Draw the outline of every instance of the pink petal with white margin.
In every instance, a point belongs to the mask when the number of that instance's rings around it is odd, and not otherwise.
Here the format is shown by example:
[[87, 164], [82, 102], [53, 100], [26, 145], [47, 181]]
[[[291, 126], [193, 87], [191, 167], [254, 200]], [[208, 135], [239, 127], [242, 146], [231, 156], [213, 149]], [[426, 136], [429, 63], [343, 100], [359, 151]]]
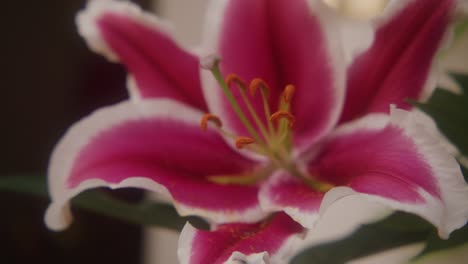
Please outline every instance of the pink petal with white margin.
[[[254, 78], [262, 78], [271, 86], [270, 105], [272, 111], [276, 111], [279, 95], [287, 84], [296, 85], [296, 94], [293, 99], [292, 110], [297, 120], [295, 128], [295, 141], [300, 148], [307, 148], [334, 125], [341, 110], [344, 82], [344, 62], [340, 52], [338, 31], [330, 11], [321, 1], [294, 0], [290, 1], [244, 0], [216, 1], [207, 14], [211, 16], [207, 19], [204, 49], [205, 54], [218, 54], [221, 58], [221, 69], [224, 74], [234, 73], [249, 81]], [[245, 130], [229, 106], [224, 95], [209, 72], [203, 71], [202, 75], [203, 89], [210, 111], [221, 116], [228, 128], [238, 134], [245, 134]], [[260, 98], [256, 98], [253, 103], [260, 117], [264, 117]]]
[[229, 263], [263, 264], [270, 263], [287, 263], [288, 259], [293, 256], [298, 247], [297, 244], [303, 238], [304, 230], [301, 226], [283, 213], [279, 213], [259, 223], [252, 224], [238, 223], [227, 224], [218, 226], [214, 231], [205, 231], [197, 230], [187, 223], [180, 236], [178, 253], [179, 259], [182, 264], [187, 264], [210, 263], [214, 264]]
[[103, 187], [117, 188], [128, 187], [136, 187], [160, 193], [174, 200], [176, 208], [181, 215], [197, 214], [219, 223], [238, 221], [254, 222], [266, 216], [259, 208], [257, 200], [258, 186], [219, 185], [209, 181], [206, 177], [237, 175], [255, 170], [260, 165], [241, 156], [227, 145], [215, 130], [201, 131], [199, 124], [202, 113], [174, 101], [160, 99], [136, 103], [126, 102], [99, 110], [76, 124], [65, 135], [54, 150], [49, 167], [49, 190], [53, 201], [46, 214], [46, 223], [50, 228], [59, 230], [67, 227], [71, 221], [68, 203], [71, 198], [88, 188]]
[[454, 158], [449, 154], [441, 143], [440, 139], [434, 136], [432, 121], [428, 118], [422, 118], [418, 113], [410, 113], [403, 110], [393, 109], [389, 121], [385, 121], [385, 116], [371, 115], [340, 127], [323, 147], [322, 151], [309, 165], [310, 172], [322, 179], [341, 187], [334, 188], [326, 194], [320, 208], [321, 212], [336, 200], [346, 195], [357, 194], [382, 203], [396, 210], [401, 210], [417, 214], [434, 224], [439, 230], [439, 234], [443, 237], [447, 237], [451, 231], [464, 225], [468, 219], [468, 208], [465, 203], [468, 198], [468, 187], [464, 180], [458, 165]]
[[282, 211], [289, 215], [296, 221], [307, 228], [312, 228], [317, 220], [320, 207], [324, 194], [319, 192], [314, 191], [308, 186], [298, 179], [285, 172], [278, 172], [262, 185], [259, 194], [259, 200], [262, 209], [268, 212]]
[[86, 9], [80, 12], [77, 17], [77, 23], [80, 34], [84, 37], [91, 49], [106, 56], [113, 61], [119, 61], [125, 65], [131, 74], [130, 91], [131, 96], [135, 98], [155, 98], [162, 97], [174, 99], [183, 102], [199, 109], [206, 110], [206, 105], [202, 95], [200, 84], [198, 58], [182, 48], [173, 40], [169, 33], [169, 26], [151, 14], [144, 12], [137, 6], [129, 2], [110, 0], [88, 1]]
[[382, 20], [377, 22], [377, 29], [374, 42], [370, 49], [359, 56], [350, 67], [348, 71], [347, 93], [343, 112], [341, 118], [341, 122], [345, 122], [372, 112], [387, 112], [390, 104], [395, 104], [400, 108], [408, 109], [412, 106], [403, 101], [407, 98], [417, 99], [421, 96], [430, 73], [432, 60], [443, 39], [452, 15], [456, 1], [452, 0], [403, 0], [391, 2]]

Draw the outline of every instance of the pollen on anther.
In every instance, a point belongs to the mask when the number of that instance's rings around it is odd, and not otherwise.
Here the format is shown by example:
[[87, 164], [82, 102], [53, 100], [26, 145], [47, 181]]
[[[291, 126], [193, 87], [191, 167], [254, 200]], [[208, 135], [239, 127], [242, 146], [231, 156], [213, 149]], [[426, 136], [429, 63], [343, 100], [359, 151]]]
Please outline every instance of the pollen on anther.
[[286, 103], [290, 103], [295, 92], [295, 86], [290, 84], [286, 86], [282, 94], [283, 98], [283, 99]]
[[270, 120], [271, 122], [275, 122], [283, 118], [288, 120], [289, 127], [293, 127], [293, 126], [295, 122], [295, 117], [289, 112], [283, 111], [279, 111], [277, 112], [276, 112], [270, 116]]
[[226, 77], [225, 81], [228, 87], [231, 87], [233, 83], [236, 83], [240, 88], [245, 89], [246, 85], [246, 82], [237, 75], [232, 73]]
[[216, 126], [221, 127], [222, 125], [221, 119], [217, 116], [209, 113], [205, 113], [207, 114], [204, 114], [200, 122], [200, 126], [202, 130], [202, 131], [206, 131], [208, 126], [208, 122], [213, 122]]
[[253, 144], [255, 142], [252, 138], [246, 137], [237, 137], [235, 142], [235, 146], [239, 149], [241, 149], [248, 145]]
[[259, 89], [263, 89], [262, 90], [266, 96], [268, 96], [270, 92], [271, 89], [266, 82], [259, 78], [256, 78], [252, 80], [249, 87], [249, 90], [252, 96], [254, 96], [255, 95], [257, 90]]

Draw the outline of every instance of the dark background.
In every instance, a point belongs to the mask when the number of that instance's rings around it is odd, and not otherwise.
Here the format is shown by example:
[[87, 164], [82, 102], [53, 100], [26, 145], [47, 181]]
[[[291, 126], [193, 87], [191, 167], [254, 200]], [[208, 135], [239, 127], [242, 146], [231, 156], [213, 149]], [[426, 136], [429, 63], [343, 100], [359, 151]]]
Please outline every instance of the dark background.
[[[96, 108], [123, 100], [127, 97], [125, 86], [125, 71], [122, 66], [109, 63], [103, 58], [89, 51], [77, 32], [74, 21], [75, 13], [85, 6], [85, 0], [46, 0], [42, 1], [4, 1], [0, 10], [0, 16], [2, 67], [1, 75], [0, 148], [0, 177], [19, 174], [28, 174], [45, 177], [49, 156], [54, 145], [70, 125]], [[56, 233], [49, 231], [43, 223], [43, 215], [49, 201], [26, 195], [0, 192], [0, 263], [102, 263], [141, 263], [141, 228], [87, 212], [74, 209], [75, 220], [71, 228], [64, 232]], [[139, 199], [142, 194], [131, 190], [118, 191], [119, 196], [131, 200]], [[144, 8], [148, 6], [148, 0], [138, 1]]]

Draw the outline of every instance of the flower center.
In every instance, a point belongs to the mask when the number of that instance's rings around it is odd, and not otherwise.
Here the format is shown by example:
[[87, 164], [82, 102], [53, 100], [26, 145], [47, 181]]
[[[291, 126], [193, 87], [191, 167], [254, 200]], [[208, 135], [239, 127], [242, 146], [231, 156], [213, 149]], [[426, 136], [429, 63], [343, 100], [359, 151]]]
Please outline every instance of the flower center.
[[[282, 169], [299, 178], [316, 190], [321, 191], [326, 191], [331, 188], [331, 185], [321, 182], [298, 170], [291, 155], [292, 149], [292, 130], [296, 121], [294, 116], [290, 110], [295, 88], [292, 84], [286, 85], [279, 99], [279, 106], [277, 111], [273, 113], [271, 111], [268, 98], [270, 94], [271, 90], [268, 84], [259, 78], [253, 79], [249, 85], [242, 79], [238, 76], [234, 74], [230, 74], [224, 78], [219, 67], [219, 59], [215, 58], [205, 68], [209, 69], [217, 81], [233, 110], [235, 114], [241, 122], [247, 131], [247, 135], [236, 135], [227, 131], [222, 128], [222, 122], [220, 118], [212, 113], [208, 113], [203, 116], [200, 123], [202, 131], [206, 131], [209, 123], [215, 125], [216, 129], [226, 137], [234, 139], [235, 145], [238, 149], [246, 149], [268, 158], [271, 162], [271, 166], [265, 170], [269, 172], [248, 174], [241, 177], [220, 177], [212, 178], [212, 180], [221, 183], [231, 183], [244, 184], [258, 181], [268, 176], [271, 171], [275, 169]], [[253, 106], [251, 100], [260, 93], [263, 105], [263, 113], [264, 117], [260, 117]], [[237, 89], [240, 96], [240, 100], [235, 97], [231, 89]], [[241, 101], [246, 108], [241, 108], [239, 101]], [[264, 118], [265, 122], [260, 119]]]

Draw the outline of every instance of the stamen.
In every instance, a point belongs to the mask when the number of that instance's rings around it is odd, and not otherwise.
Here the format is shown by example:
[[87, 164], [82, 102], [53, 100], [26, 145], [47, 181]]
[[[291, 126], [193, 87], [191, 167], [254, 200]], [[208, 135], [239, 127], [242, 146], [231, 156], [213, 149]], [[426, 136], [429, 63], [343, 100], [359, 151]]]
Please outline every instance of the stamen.
[[210, 70], [223, 91], [228, 101], [231, 105], [234, 111], [249, 133], [263, 148], [265, 145], [261, 143], [262, 139], [250, 122], [241, 108], [233, 94], [230, 90], [225, 81], [220, 70], [219, 63], [219, 59], [217, 62], [215, 58], [215, 62], [211, 64], [213, 66]]
[[217, 116], [209, 113], [205, 113], [207, 114], [204, 114], [200, 122], [200, 124], [202, 131], [206, 131], [208, 126], [208, 122], [213, 122], [219, 129], [222, 125], [221, 119]]
[[276, 112], [270, 116], [270, 120], [271, 122], [275, 122], [281, 119], [287, 119], [289, 126], [289, 127], [293, 127], [293, 126], [295, 122], [295, 118], [291, 113], [284, 111], [278, 111]]
[[[245, 105], [247, 108], [252, 118], [254, 119], [255, 123], [263, 136], [266, 144], [267, 142], [268, 144], [269, 137], [268, 133], [263, 123], [257, 114], [248, 97], [247, 96], [244, 82], [234, 74], [230, 74], [226, 80], [233, 82], [237, 82], [237, 79], [240, 79], [240, 85], [239, 82], [237, 83], [240, 89], [239, 92]], [[263, 95], [263, 90], [262, 93]]]
[[233, 83], [236, 83], [238, 87], [245, 90], [246, 88], [246, 82], [237, 75], [232, 73], [226, 77], [225, 81], [228, 87], [231, 87]]
[[239, 149], [241, 149], [248, 145], [253, 144], [255, 142], [252, 138], [246, 137], [237, 137], [235, 143], [236, 147]]
[[[266, 120], [270, 117], [271, 113], [269, 106], [269, 101], [268, 103], [267, 97], [269, 96], [271, 88], [270, 88], [268, 84], [261, 79], [260, 78], [256, 78], [251, 81], [249, 88], [251, 95], [253, 97], [258, 89], [262, 90], [261, 91], [264, 110]], [[269, 133], [273, 136], [274, 130], [274, 129], [271, 123], [269, 121], [268, 124]]]
[[262, 90], [264, 95], [267, 97], [268, 97], [271, 89], [266, 82], [259, 78], [256, 78], [252, 80], [249, 87], [249, 90], [252, 96], [254, 96], [255, 95], [257, 90], [260, 89]]
[[[220, 59], [217, 55], [212, 55], [201, 60], [200, 64], [202, 68], [210, 70], [232, 107], [234, 112], [245, 127], [247, 131], [245, 136], [238, 136], [223, 129], [221, 120], [218, 116], [208, 113], [203, 115], [200, 124], [202, 130], [207, 131], [209, 121], [217, 126], [217, 132], [228, 138], [234, 139], [236, 148], [241, 149], [245, 148], [249, 151], [265, 156], [270, 160], [269, 169], [274, 170], [279, 168], [287, 171], [303, 181], [313, 189], [321, 192], [325, 192], [334, 187], [334, 186], [299, 170], [296, 166], [295, 161], [291, 155], [292, 145], [292, 128], [296, 120], [290, 111], [291, 104], [295, 91], [295, 87], [290, 84], [286, 85], [279, 99], [278, 111], [272, 114], [270, 111], [270, 102], [267, 98], [272, 91], [266, 82], [259, 78], [252, 80], [248, 87], [245, 81], [235, 74], [228, 74], [225, 79], [220, 70]], [[210, 181], [220, 184], [234, 184], [238, 185], [247, 184], [253, 184], [269, 176], [271, 172], [260, 175], [253, 173], [242, 175], [219, 175], [209, 178]], [[252, 97], [256, 94], [259, 89], [263, 103], [265, 118], [261, 120], [257, 113], [258, 109], [253, 107], [251, 100], [247, 94], [249, 91]], [[248, 109], [243, 109], [237, 100], [239, 95], [242, 99], [244, 106]], [[231, 88], [234, 84], [238, 89], [234, 94]], [[276, 128], [274, 122], [278, 122]], [[250, 114], [249, 118], [246, 114]], [[264, 125], [268, 124], [268, 128]]]
[[283, 99], [285, 103], [290, 103], [295, 92], [295, 86], [290, 84], [286, 86], [282, 94]]

